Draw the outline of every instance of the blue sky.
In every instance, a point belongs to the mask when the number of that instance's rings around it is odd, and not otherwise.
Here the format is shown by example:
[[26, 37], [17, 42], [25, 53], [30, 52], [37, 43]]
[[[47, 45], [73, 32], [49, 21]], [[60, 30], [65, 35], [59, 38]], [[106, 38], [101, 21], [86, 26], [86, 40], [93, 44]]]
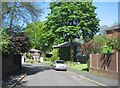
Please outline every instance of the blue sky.
[[[96, 12], [98, 17], [99, 17], [100, 21], [100, 25], [104, 25], [111, 26], [115, 23], [118, 22], [118, 2], [93, 2], [93, 5], [97, 7], [96, 11], [94, 12]], [[42, 4], [42, 8], [44, 9], [44, 12], [41, 17], [41, 21], [43, 21], [47, 19], [45, 18], [50, 11], [51, 10], [46, 8], [49, 8], [49, 2], [45, 2]]]

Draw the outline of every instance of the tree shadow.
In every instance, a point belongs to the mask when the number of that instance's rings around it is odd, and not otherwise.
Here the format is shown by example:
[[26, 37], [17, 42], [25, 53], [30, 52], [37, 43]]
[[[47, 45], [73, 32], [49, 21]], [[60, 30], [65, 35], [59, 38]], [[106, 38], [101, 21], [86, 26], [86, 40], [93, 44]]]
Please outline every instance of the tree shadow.
[[30, 68], [27, 74], [28, 75], [33, 75], [37, 73], [42, 72], [48, 70], [52, 70], [52, 67], [50, 66], [32, 66], [34, 67]]
[[82, 71], [86, 71], [89, 72], [89, 68], [86, 68], [82, 69]]
[[102, 61], [103, 61], [101, 68], [102, 69], [104, 69], [104, 71], [106, 67], [109, 67], [111, 60], [110, 56], [112, 55], [110, 54], [103, 54], [101, 59], [99, 60]]

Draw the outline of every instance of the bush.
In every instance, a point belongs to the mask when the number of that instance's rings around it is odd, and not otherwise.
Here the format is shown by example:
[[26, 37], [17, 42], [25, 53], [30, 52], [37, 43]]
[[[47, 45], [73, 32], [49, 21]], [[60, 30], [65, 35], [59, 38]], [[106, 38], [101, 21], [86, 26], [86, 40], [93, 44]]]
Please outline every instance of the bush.
[[58, 57], [58, 49], [54, 49], [56, 50], [53, 50], [52, 54], [53, 54], [51, 58], [51, 61], [57, 60], [61, 59]]
[[34, 62], [33, 59], [30, 59], [29, 62], [32, 63]]
[[31, 59], [32, 58], [32, 54], [28, 53], [30, 54], [25, 55], [27, 56], [27, 58]]
[[38, 59], [37, 62], [40, 63], [40, 59]]
[[44, 60], [45, 61], [50, 61], [52, 59], [50, 58], [45, 57]]
[[2, 53], [7, 53], [8, 51], [8, 44], [10, 43], [9, 38], [9, 37], [5, 31], [3, 30], [5, 29], [0, 29], [0, 51], [4, 52]]
[[41, 56], [45, 58], [46, 56], [43, 52]]
[[101, 49], [101, 53], [103, 54], [107, 54], [112, 53], [112, 47], [106, 46], [102, 48]]

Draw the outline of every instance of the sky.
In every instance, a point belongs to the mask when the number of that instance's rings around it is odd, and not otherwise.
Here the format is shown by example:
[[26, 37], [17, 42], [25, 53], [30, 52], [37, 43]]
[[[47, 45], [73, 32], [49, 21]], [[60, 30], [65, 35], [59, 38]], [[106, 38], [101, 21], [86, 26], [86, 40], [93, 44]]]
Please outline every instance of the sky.
[[[97, 1], [93, 0], [93, 5], [97, 7], [98, 8], [94, 11], [97, 13], [97, 16], [100, 20], [100, 27], [101, 25], [105, 25], [109, 26], [109, 27], [118, 22], [118, 0], [114, 0], [114, 3], [113, 1], [109, 2], [105, 1], [107, 2], [102, 2], [102, 0], [95, 0]], [[44, 12], [40, 18], [42, 22], [43, 21], [47, 19], [45, 18], [48, 14], [49, 12], [50, 14], [50, 9], [48, 9], [49, 7], [49, 2], [43, 2], [42, 6], [40, 7], [42, 7]]]

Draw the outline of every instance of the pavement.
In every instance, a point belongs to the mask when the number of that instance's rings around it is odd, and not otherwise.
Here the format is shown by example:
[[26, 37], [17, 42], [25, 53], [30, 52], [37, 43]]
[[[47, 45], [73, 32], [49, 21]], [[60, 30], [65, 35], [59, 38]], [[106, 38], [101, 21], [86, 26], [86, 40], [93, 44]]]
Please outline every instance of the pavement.
[[[21, 69], [17, 72], [12, 75], [8, 78], [3, 80], [2, 83], [2, 88], [13, 88], [24, 78], [27, 74], [27, 72], [29, 69], [30, 68], [22, 67], [22, 69]], [[1, 88], [1, 87], [0, 86], [0, 88]]]
[[118, 86], [119, 83], [118, 80], [113, 79], [106, 77], [93, 74], [89, 72], [81, 72], [74, 69], [69, 68], [68, 70], [74, 74], [77, 75], [79, 75], [79, 77], [83, 78], [90, 81], [98, 84], [102, 86], [110, 87], [114, 88], [112, 87], [116, 88], [119, 88], [120, 87], [120, 84], [119, 87]]

